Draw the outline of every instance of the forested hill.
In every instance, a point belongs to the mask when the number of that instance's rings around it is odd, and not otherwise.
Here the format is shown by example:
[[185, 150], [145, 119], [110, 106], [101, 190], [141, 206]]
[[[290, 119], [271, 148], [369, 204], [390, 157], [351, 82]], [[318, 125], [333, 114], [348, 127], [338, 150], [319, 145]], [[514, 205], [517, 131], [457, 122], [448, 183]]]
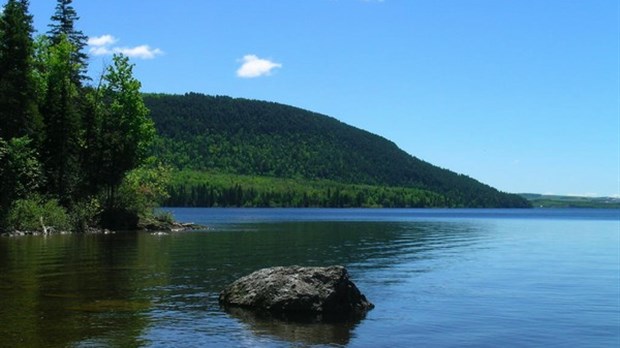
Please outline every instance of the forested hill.
[[314, 180], [327, 179], [338, 183], [414, 188], [440, 195], [445, 200], [441, 205], [455, 207], [526, 207], [530, 204], [520, 196], [500, 192], [467, 176], [437, 167], [408, 154], [387, 139], [343, 123], [334, 118], [278, 103], [190, 93], [183, 95], [148, 94], [144, 96], [145, 104], [150, 110], [160, 137], [153, 151], [158, 157], [180, 169], [201, 171], [205, 170], [238, 175]]

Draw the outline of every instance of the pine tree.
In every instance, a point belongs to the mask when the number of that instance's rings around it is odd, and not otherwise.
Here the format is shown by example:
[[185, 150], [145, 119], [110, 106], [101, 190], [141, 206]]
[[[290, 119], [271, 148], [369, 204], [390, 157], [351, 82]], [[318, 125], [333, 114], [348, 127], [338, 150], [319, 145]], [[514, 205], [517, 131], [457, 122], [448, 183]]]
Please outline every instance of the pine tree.
[[36, 82], [33, 75], [33, 55], [34, 45], [32, 37], [33, 32], [32, 17], [28, 12], [29, 0], [9, 0], [5, 6], [3, 12], [0, 16], [0, 136], [6, 140], [23, 136], [29, 136], [38, 141], [40, 138], [42, 125], [36, 101]]
[[68, 205], [77, 186], [79, 177], [78, 177], [81, 141], [80, 136], [81, 123], [79, 109], [79, 88], [73, 80], [73, 74], [77, 69], [72, 62], [71, 58], [74, 48], [65, 36], [61, 35], [60, 42], [50, 47], [47, 60], [47, 90], [41, 110], [45, 126], [45, 137], [41, 151], [44, 161], [44, 166], [47, 179], [47, 192], [56, 196], [63, 205]]
[[74, 50], [71, 56], [72, 64], [79, 69], [74, 72], [73, 82], [81, 87], [81, 81], [89, 78], [86, 76], [88, 56], [83, 50], [87, 43], [87, 37], [82, 31], [75, 29], [75, 23], [80, 19], [72, 5], [73, 0], [58, 0], [56, 6], [54, 15], [51, 17], [52, 23], [48, 25], [51, 29], [47, 32], [54, 46], [60, 42], [65, 35], [69, 42], [74, 46]]

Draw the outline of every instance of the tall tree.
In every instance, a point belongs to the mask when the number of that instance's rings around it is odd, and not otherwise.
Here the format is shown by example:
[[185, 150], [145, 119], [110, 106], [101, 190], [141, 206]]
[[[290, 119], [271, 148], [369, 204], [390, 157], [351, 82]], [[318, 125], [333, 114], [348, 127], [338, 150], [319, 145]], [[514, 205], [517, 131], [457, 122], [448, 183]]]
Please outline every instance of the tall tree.
[[27, 135], [39, 141], [42, 124], [36, 101], [36, 82], [33, 75], [33, 54], [34, 46], [32, 36], [33, 31], [32, 18], [28, 11], [29, 5], [29, 0], [8, 0], [0, 17], [0, 136], [6, 140]]
[[149, 111], [144, 104], [142, 95], [140, 92], [141, 84], [133, 75], [133, 65], [126, 56], [116, 54], [113, 58], [113, 64], [107, 68], [101, 89], [101, 104], [98, 109], [101, 114], [101, 129], [99, 137], [101, 169], [100, 175], [106, 188], [108, 208], [114, 206], [116, 192], [126, 173], [140, 165], [146, 155], [147, 149], [156, 134], [153, 122], [149, 116]]
[[82, 89], [81, 107], [80, 108], [82, 115], [82, 139], [80, 155], [80, 169], [81, 175], [78, 195], [82, 198], [98, 194], [102, 184], [102, 179], [100, 174], [101, 168], [101, 162], [99, 157], [101, 152], [100, 140], [101, 126], [101, 106], [100, 100], [101, 96], [99, 92], [100, 88], [86, 87]]
[[57, 0], [54, 16], [51, 17], [52, 22], [49, 27], [48, 35], [55, 46], [63, 40], [64, 35], [74, 47], [71, 57], [72, 64], [79, 70], [74, 71], [73, 82], [81, 87], [81, 81], [89, 78], [86, 76], [88, 55], [83, 50], [87, 43], [87, 37], [82, 31], [75, 29], [75, 24], [79, 18], [76, 11], [72, 5], [73, 0]]
[[69, 204], [77, 186], [78, 182], [81, 137], [81, 116], [79, 112], [79, 87], [73, 79], [73, 73], [78, 70], [71, 58], [75, 48], [68, 40], [67, 36], [61, 35], [59, 42], [49, 47], [47, 58], [47, 89], [44, 102], [41, 108], [45, 126], [45, 137], [41, 151], [44, 161], [45, 172], [47, 179], [47, 191], [55, 196], [65, 205]]

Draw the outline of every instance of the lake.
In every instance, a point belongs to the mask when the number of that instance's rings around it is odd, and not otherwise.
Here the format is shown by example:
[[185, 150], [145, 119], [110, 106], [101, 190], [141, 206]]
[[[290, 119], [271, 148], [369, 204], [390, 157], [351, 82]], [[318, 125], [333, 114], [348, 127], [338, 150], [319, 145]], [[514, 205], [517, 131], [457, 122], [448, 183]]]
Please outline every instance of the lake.
[[[207, 225], [209, 230], [161, 235], [146, 233], [121, 233], [105, 235], [58, 235], [43, 237], [0, 237], [0, 347], [229, 347], [345, 346], [350, 347], [450, 346], [469, 347], [526, 346], [620, 347], [620, 210], [554, 209], [507, 210], [373, 209], [181, 209], [169, 209], [179, 220]], [[280, 265], [324, 266], [335, 264], [345, 265], [357, 286], [376, 306], [363, 320], [337, 324], [304, 324], [257, 317], [248, 312], [224, 312], [218, 304], [218, 292], [230, 282], [259, 268]]]

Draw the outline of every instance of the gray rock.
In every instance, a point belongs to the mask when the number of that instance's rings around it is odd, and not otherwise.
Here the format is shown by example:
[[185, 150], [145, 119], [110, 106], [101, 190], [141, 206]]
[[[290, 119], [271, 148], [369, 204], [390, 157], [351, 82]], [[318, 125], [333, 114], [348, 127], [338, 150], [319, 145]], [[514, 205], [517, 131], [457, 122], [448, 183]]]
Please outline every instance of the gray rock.
[[346, 269], [341, 266], [319, 267], [305, 267], [293, 266], [291, 267], [277, 267], [261, 269], [234, 282], [221, 292], [219, 299], [221, 305], [246, 308], [263, 311], [293, 319], [327, 320], [363, 316], [366, 312], [374, 307], [350, 280]]

